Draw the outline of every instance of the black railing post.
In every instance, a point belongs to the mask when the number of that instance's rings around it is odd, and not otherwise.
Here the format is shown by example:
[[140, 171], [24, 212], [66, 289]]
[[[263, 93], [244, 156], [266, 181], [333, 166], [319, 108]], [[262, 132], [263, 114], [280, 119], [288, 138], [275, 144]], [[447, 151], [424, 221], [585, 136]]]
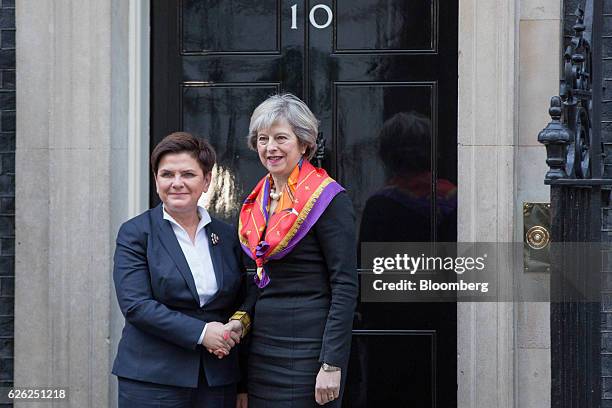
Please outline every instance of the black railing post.
[[577, 9], [573, 35], [564, 52], [559, 96], [552, 97], [549, 111], [552, 121], [538, 134], [538, 140], [546, 146], [548, 170], [544, 182], [551, 186], [551, 269], [550, 282], [551, 304], [551, 407], [556, 408], [595, 408], [601, 405], [601, 280], [602, 268], [598, 245], [601, 239], [602, 217], [602, 190], [612, 189], [612, 179], [606, 179], [602, 165], [602, 148], [600, 136], [601, 72], [601, 54], [602, 0], [587, 0]]
[[561, 121], [562, 112], [561, 97], [555, 96], [551, 98], [549, 111], [552, 121], [538, 134], [538, 141], [546, 146], [547, 156], [546, 161], [550, 168], [545, 177], [546, 181], [563, 178], [567, 177], [566, 168], [567, 147], [571, 139], [571, 136], [568, 129]]

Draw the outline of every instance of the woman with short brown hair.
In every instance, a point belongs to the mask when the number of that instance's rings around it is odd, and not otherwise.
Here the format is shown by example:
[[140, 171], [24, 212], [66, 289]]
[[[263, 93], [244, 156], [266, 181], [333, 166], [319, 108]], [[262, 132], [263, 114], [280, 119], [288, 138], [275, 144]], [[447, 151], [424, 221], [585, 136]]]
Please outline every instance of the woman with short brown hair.
[[[208, 142], [183, 131], [168, 135], [156, 146], [151, 156], [151, 166], [161, 204], [124, 223], [117, 236], [113, 275], [118, 302], [126, 321], [113, 368], [119, 382], [118, 392], [119, 408], [171, 407], [184, 408], [199, 407], [234, 408], [236, 401], [236, 385], [240, 377], [237, 352], [234, 348], [241, 338], [221, 322], [227, 322], [237, 308], [243, 311], [238, 317], [244, 323], [243, 334], [248, 328], [248, 311], [252, 308], [240, 295], [246, 279], [240, 259], [240, 246], [232, 227], [211, 217], [197, 202], [210, 185], [212, 168], [215, 162], [215, 152]], [[212, 349], [223, 354], [223, 359], [211, 354]]]

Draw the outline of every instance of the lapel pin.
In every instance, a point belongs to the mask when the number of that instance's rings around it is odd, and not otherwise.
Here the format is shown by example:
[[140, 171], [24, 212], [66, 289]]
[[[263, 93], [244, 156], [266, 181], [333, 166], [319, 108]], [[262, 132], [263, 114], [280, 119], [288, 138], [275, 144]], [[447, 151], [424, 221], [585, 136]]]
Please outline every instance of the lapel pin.
[[219, 238], [217, 234], [213, 233], [212, 232], [210, 236], [211, 238], [212, 245], [217, 245], [220, 239]]

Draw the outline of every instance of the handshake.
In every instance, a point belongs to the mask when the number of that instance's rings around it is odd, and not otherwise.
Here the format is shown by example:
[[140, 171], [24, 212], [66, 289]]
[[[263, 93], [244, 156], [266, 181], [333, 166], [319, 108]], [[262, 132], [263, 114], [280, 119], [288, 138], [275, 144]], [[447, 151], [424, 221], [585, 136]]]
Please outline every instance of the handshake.
[[242, 323], [238, 320], [231, 320], [225, 324], [218, 322], [211, 322], [206, 325], [206, 330], [202, 344], [208, 351], [216, 356], [220, 359], [230, 354], [230, 351], [235, 345], [240, 343], [243, 329]]

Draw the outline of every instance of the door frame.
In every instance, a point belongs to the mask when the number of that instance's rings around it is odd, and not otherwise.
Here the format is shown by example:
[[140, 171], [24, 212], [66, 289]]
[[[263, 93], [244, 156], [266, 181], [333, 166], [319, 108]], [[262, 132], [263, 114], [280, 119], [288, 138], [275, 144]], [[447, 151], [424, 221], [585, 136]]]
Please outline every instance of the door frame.
[[[123, 44], [122, 40], [127, 34], [128, 44], [127, 51], [122, 54], [127, 57], [127, 72], [122, 72], [126, 87], [127, 105], [128, 112], [127, 119], [127, 126], [124, 130], [127, 134], [127, 154], [124, 159], [123, 167], [127, 176], [126, 219], [136, 216], [149, 208], [149, 180], [150, 108], [150, 1], [134, 0], [129, 0], [128, 8], [127, 23], [113, 21], [113, 34], [121, 38], [116, 40], [115, 44]], [[109, 368], [113, 364], [124, 323], [124, 318], [119, 309], [114, 290], [110, 290], [111, 306], [109, 321], [111, 351], [109, 355]], [[117, 382], [112, 375], [109, 390], [110, 407], [117, 408]]]
[[[520, 13], [520, 2], [459, 0], [458, 121], [458, 242], [515, 242], [519, 220], [516, 202], [515, 160], [518, 143], [518, 33]], [[516, 341], [517, 309], [512, 303], [473, 303], [457, 304], [458, 390], [458, 407], [514, 407], [518, 388]], [[519, 265], [505, 265], [510, 272]]]
[[129, 42], [128, 46], [129, 76], [128, 97], [129, 101], [128, 110], [128, 208], [128, 212], [132, 217], [149, 208], [149, 177], [150, 111], [150, 62], [151, 58], [150, 45], [151, 38], [150, 5], [149, 1], [135, 0], [129, 0]]

